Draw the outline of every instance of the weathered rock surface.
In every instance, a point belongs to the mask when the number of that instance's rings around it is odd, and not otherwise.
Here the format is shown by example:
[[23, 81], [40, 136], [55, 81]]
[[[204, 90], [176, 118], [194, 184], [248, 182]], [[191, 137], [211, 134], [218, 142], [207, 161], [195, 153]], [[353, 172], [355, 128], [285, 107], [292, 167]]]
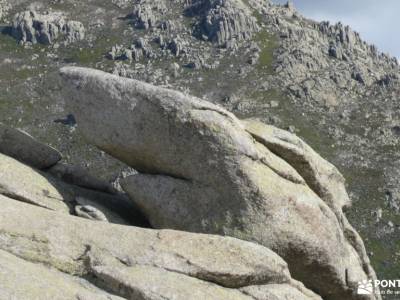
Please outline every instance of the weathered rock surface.
[[241, 122], [243, 122], [247, 131], [258, 141], [264, 145], [273, 152], [285, 160], [299, 172], [306, 182], [321, 199], [326, 203], [336, 216], [344, 233], [350, 244], [357, 252], [361, 260], [363, 268], [369, 276], [375, 277], [374, 271], [372, 270], [368, 256], [361, 238], [348, 221], [342, 210], [351, 205], [351, 201], [346, 191], [345, 184], [345, 180], [336, 167], [325, 160], [308, 145], [294, 134], [263, 123], [255, 120], [246, 120]]
[[[286, 289], [300, 296], [296, 299], [318, 300], [322, 299], [291, 278], [287, 265], [281, 258], [270, 250], [262, 246], [232, 238], [164, 230], [161, 231], [116, 225], [99, 222], [93, 227], [93, 222], [57, 213], [0, 196], [2, 206], [0, 222], [0, 278], [7, 277], [2, 283], [1, 295], [40, 295], [42, 299], [70, 299], [70, 295], [83, 293], [84, 297], [79, 299], [99, 299], [107, 293], [98, 289], [106, 290], [110, 293], [132, 300], [149, 299], [234, 299], [247, 300], [254, 299], [246, 295], [264, 289], [281, 295]], [[21, 277], [24, 283], [18, 290], [15, 286], [15, 277]], [[263, 299], [288, 299], [280, 296], [271, 298], [267, 295]], [[274, 286], [283, 286], [282, 291], [274, 291]], [[85, 282], [86, 277], [91, 283]]]
[[77, 186], [68, 184], [53, 177], [45, 172], [41, 172], [21, 163], [10, 157], [0, 154], [0, 194], [14, 199], [20, 201], [28, 203], [44, 208], [69, 214], [74, 212], [76, 206], [85, 206], [89, 205], [95, 208], [104, 214], [109, 222], [124, 224], [130, 224], [143, 225], [143, 220], [141, 215], [134, 206], [123, 197], [118, 195], [112, 195], [94, 190], [87, 189]]
[[285, 299], [302, 300], [313, 299], [316, 297], [310, 291], [303, 288], [297, 288], [287, 284], [282, 284], [278, 285], [274, 284], [268, 284], [270, 285], [252, 286], [241, 288], [241, 291], [245, 294], [250, 296], [256, 300], [272, 300]]
[[39, 43], [47, 45], [53, 43], [62, 36], [65, 43], [69, 43], [84, 39], [85, 34], [85, 28], [81, 22], [67, 20], [63, 14], [59, 12], [48, 12], [47, 14], [43, 14], [33, 11], [25, 11], [15, 15], [12, 26], [12, 31], [11, 33], [14, 38], [23, 43], [29, 42], [33, 44]]
[[334, 166], [325, 160], [309, 146], [294, 134], [263, 123], [256, 120], [244, 120], [243, 123], [247, 131], [259, 142], [264, 145], [274, 153], [281, 157], [297, 170], [307, 183], [318, 195], [322, 199], [323, 199], [334, 212], [341, 212], [343, 207], [352, 205], [345, 188], [345, 179]]
[[20, 130], [8, 127], [0, 123], [0, 153], [7, 155], [38, 169], [45, 169], [54, 165], [62, 159], [61, 153], [55, 149], [36, 140], [28, 134]]
[[[319, 185], [327, 184], [322, 180], [313, 183], [314, 173], [309, 176], [297, 168], [291, 159], [286, 160], [273, 153], [275, 149], [263, 141], [258, 142], [246, 131], [243, 124], [230, 113], [219, 107], [194, 97], [90, 69], [76, 68], [65, 68], [60, 71], [66, 85], [65, 92], [69, 108], [76, 116], [80, 129], [89, 141], [143, 173], [126, 178], [123, 187], [148, 216], [153, 226], [160, 228], [170, 228], [232, 236], [256, 242], [274, 250], [286, 260], [292, 275], [326, 299], [375, 299], [374, 295], [363, 297], [355, 294], [358, 281], [375, 277], [362, 244], [347, 227], [347, 221], [340, 208], [349, 200], [344, 198], [341, 177], [333, 178], [331, 183], [340, 185], [338, 197], [330, 194], [331, 186], [324, 193]], [[312, 152], [299, 157], [312, 166], [322, 164], [321, 170], [335, 173], [330, 165], [321, 159], [316, 159]], [[106, 109], [111, 103], [115, 106], [112, 112]]]
[[[68, 202], [64, 202], [64, 197], [60, 191], [52, 184], [48, 180], [45, 176], [34, 170], [30, 167], [23, 164], [7, 156], [0, 154], [0, 193], [9, 197], [49, 209], [68, 213], [69, 209]], [[74, 199], [68, 199], [72, 202]]]
[[34, 300], [47, 299], [61, 299], [59, 300], [82, 299], [116, 300], [124, 298], [115, 296], [99, 289], [82, 279], [75, 278], [43, 265], [30, 262], [22, 259], [16, 256], [0, 249], [0, 279], [1, 283], [0, 296], [1, 299], [30, 299]]

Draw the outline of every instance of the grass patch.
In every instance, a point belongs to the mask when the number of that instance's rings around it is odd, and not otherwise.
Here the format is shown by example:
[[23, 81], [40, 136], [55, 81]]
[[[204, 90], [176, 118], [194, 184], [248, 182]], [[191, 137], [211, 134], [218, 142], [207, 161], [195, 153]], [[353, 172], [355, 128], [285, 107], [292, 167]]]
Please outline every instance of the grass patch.
[[61, 50], [62, 51], [61, 55], [67, 63], [76, 63], [85, 66], [92, 66], [99, 62], [102, 62], [105, 58], [105, 56], [112, 46], [118, 44], [122, 44], [123, 38], [124, 37], [111, 34], [109, 36], [103, 35], [97, 38], [92, 46], [90, 46], [83, 44], [76, 44]]
[[[274, 50], [278, 47], [278, 41], [277, 37], [273, 34], [269, 33], [265, 28], [262, 28], [260, 32], [257, 33], [255, 37], [255, 41], [259, 44], [261, 48], [261, 52], [259, 62], [259, 69], [267, 72], [268, 75], [272, 73], [273, 54]], [[256, 18], [257, 22], [260, 26], [264, 23], [264, 17], [257, 9], [253, 9], [248, 0], [244, 0], [245, 5], [252, 10], [252, 15]]]
[[373, 256], [371, 258], [371, 262], [377, 274], [378, 278], [398, 278], [398, 273], [399, 257], [400, 253], [395, 251], [399, 251], [400, 247], [400, 242], [398, 241], [394, 243], [383, 243], [382, 240], [377, 240], [370, 240], [365, 244], [369, 250], [373, 252]]
[[69, 54], [65, 60], [67, 61], [65, 62], [78, 63], [84, 65], [90, 65], [97, 62], [102, 60], [106, 53], [106, 49], [102, 48], [74, 48]]
[[39, 53], [40, 51], [44, 46], [39, 44], [32, 45], [31, 47], [27, 48], [26, 48], [18, 43], [13, 37], [8, 34], [4, 33], [0, 33], [0, 51], [7, 53], [11, 53], [19, 55], [16, 57], [20, 57], [23, 55], [31, 55], [35, 53]]
[[272, 74], [273, 72], [272, 64], [274, 59], [274, 51], [278, 46], [278, 40], [276, 36], [275, 35], [268, 32], [264, 29], [263, 30], [262, 30], [256, 35], [255, 40], [260, 46], [261, 47], [261, 51], [258, 65], [259, 69], [268, 74]]

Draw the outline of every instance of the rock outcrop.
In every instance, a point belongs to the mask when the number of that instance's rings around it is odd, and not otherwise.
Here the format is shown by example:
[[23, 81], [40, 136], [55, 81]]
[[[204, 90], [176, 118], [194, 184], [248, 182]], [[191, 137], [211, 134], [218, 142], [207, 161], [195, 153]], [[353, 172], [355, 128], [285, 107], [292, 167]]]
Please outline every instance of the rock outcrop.
[[250, 39], [259, 29], [256, 18], [253, 15], [251, 10], [240, 0], [229, 1], [223, 0], [192, 0], [190, 6], [186, 9], [186, 13], [191, 16], [200, 15], [196, 31], [197, 35], [217, 44], [221, 46], [226, 46], [231, 41], [240, 41]]
[[12, 26], [12, 30], [11, 33], [13, 37], [22, 43], [26, 43], [29, 42], [33, 44], [41, 43], [47, 45], [52, 44], [58, 39], [62, 38], [64, 43], [70, 43], [84, 39], [85, 33], [85, 28], [81, 22], [67, 20], [62, 12], [48, 12], [47, 14], [43, 14], [33, 11], [25, 11], [15, 15]]
[[[258, 299], [285, 299], [282, 294], [291, 294], [305, 300], [321, 300], [319, 297], [291, 278], [287, 265], [280, 257], [265, 247], [232, 238], [164, 230], [159, 231], [97, 222], [95, 226], [91, 221], [57, 213], [0, 196], [2, 206], [0, 222], [0, 276], [2, 284], [0, 294], [2, 298], [16, 297], [20, 299], [116, 299], [148, 300], [165, 299], [185, 300], [190, 299], [228, 299], [249, 300], [254, 298], [248, 295], [262, 294], [267, 296]], [[22, 284], [16, 289], [15, 280]]]
[[135, 4], [131, 16], [133, 19], [136, 27], [140, 29], [147, 29], [156, 27], [161, 25], [160, 18], [167, 10], [166, 3], [162, 0], [151, 0], [149, 1], [145, 0], [143, 1], [137, 1], [140, 3]]
[[[65, 86], [64, 94], [68, 101], [69, 110], [76, 115], [79, 128], [90, 142], [141, 172], [124, 180], [123, 187], [156, 228], [170, 228], [189, 231], [227, 235], [254, 242], [270, 248], [285, 259], [293, 276], [326, 299], [379, 299], [379, 296], [362, 296], [355, 294], [358, 281], [375, 278], [361, 239], [348, 223], [341, 208], [350, 203], [343, 185], [343, 179], [336, 169], [291, 135], [275, 131], [271, 137], [270, 128], [247, 126], [226, 110], [202, 100], [170, 90], [155, 87], [144, 83], [115, 76], [99, 71], [80, 68], [63, 68], [61, 72]], [[115, 108], [111, 111], [106, 109], [111, 104]]]
[[7, 14], [9, 9], [10, 9], [10, 4], [5, 0], [0, 0], [0, 20]]
[[[343, 101], [351, 97], [364, 96], [367, 91], [385, 85], [386, 77], [390, 83], [399, 79], [399, 67], [397, 59], [386, 54], [378, 52], [377, 47], [368, 43], [361, 39], [360, 35], [349, 27], [341, 23], [331, 24], [325, 21], [321, 22], [316, 22], [303, 17], [292, 7], [273, 7], [266, 14], [269, 25], [273, 27], [280, 39], [280, 44], [275, 53], [276, 59], [274, 64], [278, 80], [294, 99], [302, 99], [308, 102], [316, 103], [330, 107], [339, 105]], [[338, 99], [337, 103], [331, 103], [330, 98]]]
[[134, 45], [133, 43], [130, 47], [124, 47], [120, 45], [113, 46], [110, 51], [107, 55], [108, 58], [114, 60], [120, 60], [139, 61], [143, 58], [152, 58], [153, 54], [152, 48], [148, 46], [147, 41], [141, 38], [139, 38]]

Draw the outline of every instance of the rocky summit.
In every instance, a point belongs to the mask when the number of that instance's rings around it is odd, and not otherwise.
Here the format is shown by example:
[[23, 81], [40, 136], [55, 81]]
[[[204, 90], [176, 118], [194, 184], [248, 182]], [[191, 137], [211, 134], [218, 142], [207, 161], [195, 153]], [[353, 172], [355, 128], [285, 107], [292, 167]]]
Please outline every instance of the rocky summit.
[[376, 287], [372, 293], [360, 293], [360, 284], [381, 279], [398, 279], [400, 223], [400, 118], [399, 111], [400, 69], [397, 59], [381, 52], [344, 23], [315, 22], [301, 15], [292, 3], [278, 5], [262, 0], [114, 0], [110, 1], [42, 0], [0, 0], [0, 285], [0, 299], [33, 300], [61, 299], [204, 300], [362, 300], [399, 299]]

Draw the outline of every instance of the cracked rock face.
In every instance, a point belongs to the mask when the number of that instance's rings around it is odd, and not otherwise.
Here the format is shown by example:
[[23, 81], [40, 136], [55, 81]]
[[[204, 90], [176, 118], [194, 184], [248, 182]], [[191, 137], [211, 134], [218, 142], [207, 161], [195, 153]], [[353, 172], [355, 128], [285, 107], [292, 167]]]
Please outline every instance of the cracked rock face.
[[252, 14], [251, 10], [240, 0], [229, 1], [223, 0], [193, 0], [190, 6], [186, 10], [189, 15], [195, 15], [200, 14], [201, 16], [200, 20], [197, 26], [198, 35], [207, 37], [207, 39], [221, 46], [226, 46], [227, 42], [234, 40], [240, 41], [249, 39], [259, 29], [256, 18]]
[[[27, 299], [35, 296], [45, 299], [124, 299], [140, 300], [173, 299], [179, 300], [194, 299], [284, 299], [281, 294], [299, 295], [296, 299], [317, 300], [322, 299], [291, 278], [287, 265], [284, 260], [270, 250], [262, 246], [232, 238], [164, 230], [159, 231], [104, 223], [91, 221], [57, 213], [0, 196], [2, 204], [2, 218], [0, 218], [0, 275], [2, 286], [0, 293], [1, 298], [16, 297]], [[19, 289], [15, 289], [16, 277], [22, 282]], [[257, 298], [261, 291], [270, 298]]]
[[147, 29], [155, 27], [160, 25], [160, 18], [167, 10], [166, 3], [162, 0], [153, 0], [149, 1], [137, 1], [140, 3], [135, 4], [133, 9], [132, 16], [135, 22], [136, 27], [140, 29]]
[[[389, 86], [398, 80], [398, 73], [399, 67], [397, 59], [386, 54], [380, 53], [375, 45], [371, 45], [362, 40], [359, 34], [341, 23], [331, 24], [327, 21], [317, 22], [304, 18], [294, 8], [282, 7], [273, 7], [267, 13], [268, 23], [277, 28], [277, 32], [281, 39], [279, 48], [276, 52], [276, 60], [274, 64], [278, 79], [294, 100], [306, 101], [310, 103], [324, 105], [331, 107], [337, 106], [359, 96], [368, 97], [368, 93], [376, 89]], [[335, 103], [329, 98], [336, 98]]]
[[29, 42], [33, 44], [41, 43], [47, 45], [52, 44], [62, 36], [65, 43], [70, 43], [84, 39], [85, 33], [85, 29], [82, 23], [75, 21], [66, 20], [64, 14], [57, 12], [49, 12], [46, 14], [40, 14], [34, 11], [25, 11], [15, 15], [12, 26], [12, 36], [19, 41], [23, 43]]
[[[63, 68], [61, 72], [65, 85], [64, 94], [70, 110], [76, 115], [79, 128], [89, 141], [110, 154], [137, 169], [140, 173], [129, 177], [123, 181], [123, 187], [156, 228], [170, 228], [188, 231], [219, 234], [256, 242], [273, 250], [287, 262], [292, 276], [326, 299], [380, 299], [373, 296], [359, 296], [355, 294], [358, 281], [375, 278], [361, 239], [348, 222], [342, 211], [349, 201], [343, 185], [343, 178], [335, 168], [316, 154], [310, 147], [292, 135], [263, 125], [240, 121], [234, 115], [219, 107], [197, 98], [174, 91], [155, 87], [138, 81], [118, 77], [96, 70], [80, 68]], [[105, 109], [112, 104], [114, 110]]]

